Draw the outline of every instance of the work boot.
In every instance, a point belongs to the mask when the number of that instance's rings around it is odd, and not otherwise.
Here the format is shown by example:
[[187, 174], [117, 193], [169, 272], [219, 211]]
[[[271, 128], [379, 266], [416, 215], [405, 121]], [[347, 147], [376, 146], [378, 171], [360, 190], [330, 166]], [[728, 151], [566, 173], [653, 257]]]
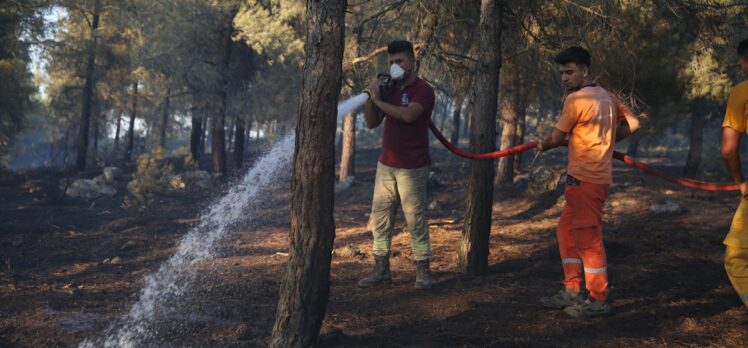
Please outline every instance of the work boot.
[[610, 307], [603, 301], [597, 301], [593, 299], [588, 299], [582, 303], [578, 305], [565, 308], [564, 312], [575, 318], [582, 319], [598, 316], [606, 314], [610, 312]]
[[569, 289], [563, 289], [553, 295], [546, 297], [541, 297], [540, 302], [546, 307], [550, 308], [561, 309], [582, 304], [584, 301], [584, 299], [580, 292]]
[[429, 263], [428, 259], [420, 261], [416, 261], [416, 280], [414, 284], [415, 288], [420, 290], [429, 289], [432, 287], [433, 281], [431, 276], [431, 272]]
[[357, 285], [362, 288], [366, 288], [374, 286], [378, 284], [391, 284], [392, 280], [389, 264], [389, 254], [382, 256], [374, 255], [375, 259], [375, 267], [373, 272], [368, 276], [358, 281]]

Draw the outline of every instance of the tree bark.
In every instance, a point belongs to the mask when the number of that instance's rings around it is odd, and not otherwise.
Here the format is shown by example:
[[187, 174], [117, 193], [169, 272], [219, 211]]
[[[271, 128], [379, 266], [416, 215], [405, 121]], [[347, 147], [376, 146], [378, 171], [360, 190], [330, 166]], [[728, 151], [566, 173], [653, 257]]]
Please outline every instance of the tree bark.
[[96, 32], [98, 28], [101, 8], [101, 0], [95, 0], [93, 14], [93, 18], [90, 35], [90, 42], [88, 47], [84, 87], [83, 91], [82, 108], [80, 124], [76, 145], [77, 150], [76, 165], [76, 171], [85, 171], [88, 148], [88, 143], [91, 113], [91, 107], [94, 84], [95, 61], [97, 41]]
[[[515, 145], [523, 144], [525, 142], [526, 126], [527, 110], [529, 99], [527, 96], [528, 89], [526, 85], [527, 81], [525, 79], [524, 75], [520, 75], [519, 77], [517, 93], [517, 105], [516, 109], [517, 113], [517, 124], [515, 138]], [[518, 173], [522, 171], [522, 153], [515, 155], [513, 172]]]
[[118, 115], [117, 118], [116, 130], [115, 132], [114, 145], [112, 153], [112, 158], [116, 158], [118, 152], [121, 127], [122, 117], [122, 112], [119, 110], [117, 110]]
[[130, 119], [128, 135], [128, 143], [127, 148], [125, 154], [125, 160], [128, 161], [132, 159], [132, 156], [134, 144], [134, 129], [135, 121], [137, 114], [138, 90], [138, 86], [139, 82], [137, 81], [133, 83], [133, 99], [131, 119]]
[[460, 130], [461, 118], [460, 118], [463, 101], [463, 95], [459, 94], [456, 98], [453, 113], [453, 131], [451, 135], [451, 142], [456, 145], [459, 143], [460, 135]]
[[[193, 110], [192, 115], [191, 123], [190, 144], [190, 152], [194, 161], [199, 161], [201, 154], [200, 149], [201, 151], [201, 140], [203, 132], [203, 118], [197, 115], [199, 114], [198, 110]], [[202, 112], [202, 110], [199, 111]]]
[[697, 174], [701, 162], [702, 156], [703, 135], [704, 115], [700, 112], [697, 111], [692, 113], [691, 121], [692, 120], [690, 136], [690, 142], [688, 155], [685, 167], [683, 171], [684, 176], [694, 178]]
[[233, 26], [230, 22], [227, 27], [227, 35], [224, 39], [224, 54], [223, 59], [219, 68], [223, 81], [222, 85], [218, 93], [221, 103], [219, 110], [216, 116], [213, 120], [213, 127], [211, 149], [212, 153], [213, 173], [221, 175], [226, 175], [226, 163], [225, 120], [228, 107], [228, 80], [227, 71], [231, 56], [233, 44], [232, 34], [233, 32]]
[[355, 175], [355, 164], [354, 160], [355, 156], [356, 121], [357, 118], [355, 112], [350, 112], [345, 115], [343, 127], [342, 142], [341, 157], [339, 177], [339, 181], [341, 182], [349, 176]]
[[[501, 102], [501, 119], [502, 127], [500, 149], [504, 150], [515, 145], [516, 141], [518, 110], [517, 94], [515, 90], [502, 93]], [[514, 175], [514, 156], [507, 156], [498, 159], [496, 178], [494, 178], [494, 184], [499, 185], [512, 184]]]
[[243, 165], [244, 154], [245, 144], [245, 121], [241, 117], [237, 117], [235, 121], [234, 144], [234, 152], [233, 152], [235, 168], [241, 169]]
[[161, 148], [166, 149], [166, 138], [170, 109], [170, 99], [171, 89], [167, 87], [166, 97], [164, 98], [164, 102], [162, 116], [160, 132], [160, 141], [159, 143]]
[[297, 127], [292, 190], [290, 245], [288, 266], [282, 282], [270, 347], [310, 347], [316, 345], [328, 298], [331, 255], [335, 233], [333, 214], [334, 200], [334, 152], [337, 100], [341, 85], [344, 29], [344, 14], [347, 1], [331, 0], [308, 0], [306, 14], [305, 61], [302, 82], [302, 93]]
[[[475, 89], [475, 110], [470, 131], [470, 147], [473, 152], [488, 152], [495, 150], [495, 121], [497, 106], [496, 96], [498, 92], [499, 73], [501, 61], [501, 5], [498, 1], [482, 0], [481, 7], [479, 43], [480, 53], [477, 63]], [[491, 227], [493, 192], [493, 179], [494, 169], [492, 161], [472, 161], [469, 183], [468, 202], [459, 255], [458, 269], [465, 274], [476, 276], [486, 274], [488, 270], [489, 238]]]

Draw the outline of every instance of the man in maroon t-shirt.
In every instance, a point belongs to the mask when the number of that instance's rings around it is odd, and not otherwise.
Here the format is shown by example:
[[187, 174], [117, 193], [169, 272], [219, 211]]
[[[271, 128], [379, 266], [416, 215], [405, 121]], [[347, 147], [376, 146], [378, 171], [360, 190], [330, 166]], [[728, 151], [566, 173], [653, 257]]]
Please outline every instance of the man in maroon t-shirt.
[[369, 128], [375, 128], [384, 121], [384, 132], [382, 142], [382, 150], [377, 167], [371, 214], [369, 221], [369, 228], [373, 234], [373, 252], [376, 264], [374, 272], [357, 283], [361, 287], [368, 287], [383, 283], [391, 283], [391, 274], [389, 268], [389, 258], [395, 217], [398, 205], [402, 206], [411, 239], [412, 252], [416, 261], [416, 281], [414, 285], [417, 289], [430, 289], [432, 282], [429, 260], [431, 256], [426, 210], [427, 204], [427, 186], [430, 164], [428, 131], [435, 98], [433, 88], [413, 72], [415, 65], [415, 58], [412, 44], [407, 41], [393, 41], [388, 46], [391, 77], [395, 84], [384, 93], [387, 95], [380, 95], [380, 80], [373, 81], [368, 88], [372, 91], [371, 101], [365, 106], [365, 119]]

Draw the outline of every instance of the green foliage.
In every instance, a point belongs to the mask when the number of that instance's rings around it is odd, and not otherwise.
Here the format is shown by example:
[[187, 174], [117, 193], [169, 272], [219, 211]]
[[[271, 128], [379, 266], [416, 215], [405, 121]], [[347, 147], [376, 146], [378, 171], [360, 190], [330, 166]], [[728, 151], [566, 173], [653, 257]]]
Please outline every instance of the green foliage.
[[165, 162], [165, 152], [163, 148], [158, 147], [150, 154], [145, 154], [138, 157], [136, 170], [133, 176], [134, 180], [127, 186], [133, 198], [126, 198], [125, 203], [125, 207], [134, 207], [141, 211], [147, 210], [157, 196], [164, 193], [168, 190], [168, 185], [167, 176], [173, 172], [173, 166]]
[[22, 36], [27, 28], [27, 24], [36, 14], [24, 11], [22, 4], [14, 1], [2, 1], [0, 5], [0, 155], [5, 152], [9, 142], [22, 128], [27, 113], [31, 108], [31, 97], [35, 91], [32, 76], [26, 67], [30, 60], [27, 48], [21, 41]]

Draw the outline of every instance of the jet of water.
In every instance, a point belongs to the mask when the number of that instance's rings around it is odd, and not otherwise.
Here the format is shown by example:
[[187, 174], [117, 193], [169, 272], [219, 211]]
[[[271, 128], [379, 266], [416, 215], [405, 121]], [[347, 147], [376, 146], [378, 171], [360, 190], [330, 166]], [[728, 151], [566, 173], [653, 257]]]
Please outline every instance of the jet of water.
[[337, 117], [339, 119], [347, 113], [356, 109], [365, 103], [368, 99], [368, 93], [362, 93], [348, 99], [348, 100], [342, 102], [338, 104], [338, 108]]
[[196, 268], [200, 262], [212, 259], [215, 255], [218, 242], [225, 238], [239, 222], [252, 216], [246, 212], [280, 176], [280, 172], [288, 167], [294, 151], [294, 134], [289, 134], [272, 146], [274, 147], [251, 168], [239, 184], [231, 188], [227, 194], [213, 203], [201, 217], [199, 225], [190, 230], [180, 241], [177, 252], [160, 266], [157, 271], [145, 277], [145, 286], [141, 289], [138, 301], [132, 306], [127, 315], [114, 323], [105, 331], [104, 337], [82, 342], [79, 347], [138, 347], [147, 345], [157, 335], [156, 319], [159, 314], [168, 310], [167, 304], [185, 293], [195, 278]]

